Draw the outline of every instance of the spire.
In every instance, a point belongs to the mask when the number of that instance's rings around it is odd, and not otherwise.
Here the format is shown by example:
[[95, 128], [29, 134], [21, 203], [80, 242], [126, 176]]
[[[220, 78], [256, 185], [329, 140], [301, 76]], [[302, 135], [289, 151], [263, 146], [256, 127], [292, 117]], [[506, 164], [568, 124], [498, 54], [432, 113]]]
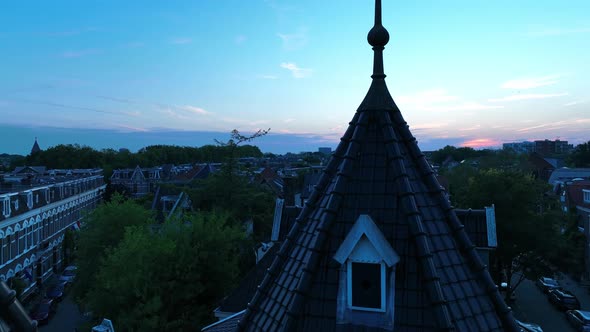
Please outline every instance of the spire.
[[41, 150], [39, 146], [37, 141], [37, 137], [35, 137], [35, 141], [30, 153], [31, 155], [35, 153], [40, 152]]
[[383, 54], [384, 46], [388, 43], [389, 39], [389, 34], [387, 30], [383, 27], [382, 22], [382, 17], [381, 0], [375, 0], [375, 22], [373, 28], [369, 32], [367, 37], [369, 45], [373, 46], [374, 54], [374, 59], [373, 74], [371, 77], [374, 79], [384, 79], [386, 75], [384, 74], [383, 61]]

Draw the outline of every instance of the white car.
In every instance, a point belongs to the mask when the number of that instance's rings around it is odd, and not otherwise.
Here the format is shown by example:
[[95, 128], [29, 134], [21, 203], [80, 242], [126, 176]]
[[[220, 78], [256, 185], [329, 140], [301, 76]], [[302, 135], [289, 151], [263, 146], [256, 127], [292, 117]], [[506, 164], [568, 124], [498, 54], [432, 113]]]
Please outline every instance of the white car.
[[73, 265], [69, 266], [67, 266], [62, 273], [62, 275], [60, 275], [59, 280], [62, 281], [69, 283], [72, 283], [74, 280], [76, 275], [77, 267]]
[[542, 328], [538, 325], [533, 323], [527, 323], [516, 320], [517, 324], [521, 329], [522, 332], [543, 332]]

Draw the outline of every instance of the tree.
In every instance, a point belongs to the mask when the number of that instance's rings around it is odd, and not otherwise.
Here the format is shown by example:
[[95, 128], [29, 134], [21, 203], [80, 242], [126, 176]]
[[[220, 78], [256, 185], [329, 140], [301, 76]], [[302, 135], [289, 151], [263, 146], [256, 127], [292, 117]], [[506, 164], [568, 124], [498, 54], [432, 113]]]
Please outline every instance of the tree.
[[535, 179], [531, 176], [518, 171], [510, 170], [498, 170], [493, 169], [482, 171], [470, 178], [464, 195], [457, 196], [462, 200], [454, 203], [464, 208], [490, 206], [495, 204], [498, 245], [496, 255], [500, 267], [506, 271], [509, 286], [514, 273], [521, 272], [521, 278], [511, 289], [515, 289], [523, 278], [534, 279], [546, 271], [547, 266], [541, 263], [543, 257], [547, 257], [559, 241], [559, 236], [556, 218], [543, 208], [546, 204], [547, 198], [544, 194], [548, 189], [546, 184]]
[[154, 223], [151, 212], [147, 210], [130, 200], [125, 200], [122, 196], [115, 194], [110, 201], [101, 205], [84, 217], [82, 230], [80, 232], [77, 255], [79, 268], [77, 274], [77, 281], [74, 290], [75, 297], [80, 301], [86, 302], [88, 291], [95, 282], [100, 262], [105, 258], [108, 250], [116, 247], [123, 238], [127, 227], [146, 225]]
[[219, 146], [226, 149], [226, 161], [219, 172], [212, 174], [206, 179], [197, 181], [192, 188], [186, 189], [195, 207], [203, 211], [228, 211], [233, 222], [239, 224], [250, 219], [253, 221], [256, 238], [260, 241], [270, 234], [274, 202], [274, 196], [265, 188], [252, 182], [248, 177], [241, 174], [237, 160], [238, 149], [242, 143], [251, 141], [268, 133], [270, 129], [266, 130], [260, 130], [249, 136], [242, 135], [237, 130], [233, 130], [230, 139], [226, 142], [217, 141]]
[[577, 145], [573, 152], [569, 156], [567, 159], [568, 163], [569, 164], [574, 167], [590, 167], [590, 141], [585, 143]]
[[202, 213], [197, 215], [187, 215], [185, 220], [170, 220], [157, 230], [143, 226], [135, 226], [127, 228], [123, 239], [117, 247], [109, 249], [87, 298], [89, 308], [98, 316], [110, 317], [116, 325], [117, 330], [132, 331], [194, 331], [213, 320], [210, 309], [234, 285], [238, 272], [238, 252], [239, 244], [244, 238], [244, 234], [238, 228], [229, 225], [227, 215], [212, 213]]

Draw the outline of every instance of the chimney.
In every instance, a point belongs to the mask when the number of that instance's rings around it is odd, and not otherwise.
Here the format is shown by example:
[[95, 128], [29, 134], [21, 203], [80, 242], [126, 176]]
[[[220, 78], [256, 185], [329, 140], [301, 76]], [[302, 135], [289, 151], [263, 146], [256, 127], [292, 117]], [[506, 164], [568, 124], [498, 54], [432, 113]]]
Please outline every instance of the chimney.
[[283, 196], [285, 200], [285, 206], [294, 206], [295, 204], [295, 183], [297, 179], [296, 177], [288, 176], [284, 176], [283, 179], [284, 186], [283, 187]]

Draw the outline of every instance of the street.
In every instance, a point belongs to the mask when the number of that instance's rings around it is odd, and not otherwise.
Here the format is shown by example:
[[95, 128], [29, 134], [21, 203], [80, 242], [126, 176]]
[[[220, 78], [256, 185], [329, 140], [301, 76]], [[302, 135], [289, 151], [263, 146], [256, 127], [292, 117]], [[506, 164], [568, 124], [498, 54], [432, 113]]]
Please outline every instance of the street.
[[[516, 318], [524, 322], [528, 322], [535, 323], [541, 326], [545, 332], [559, 331], [562, 332], [573, 332], [575, 331], [566, 318], [565, 313], [555, 308], [549, 301], [546, 295], [536, 286], [534, 281], [524, 280], [516, 290], [516, 301], [511, 304]], [[570, 291], [576, 295], [580, 302], [582, 310], [590, 310], [590, 295], [587, 288], [581, 286], [576, 282], [567, 276], [560, 274], [558, 280], [563, 288]]]
[[71, 332], [80, 324], [85, 321], [77, 306], [72, 299], [71, 294], [68, 294], [59, 304], [57, 309], [57, 313], [52, 317], [47, 325], [41, 326], [40, 325], [39, 332]]

